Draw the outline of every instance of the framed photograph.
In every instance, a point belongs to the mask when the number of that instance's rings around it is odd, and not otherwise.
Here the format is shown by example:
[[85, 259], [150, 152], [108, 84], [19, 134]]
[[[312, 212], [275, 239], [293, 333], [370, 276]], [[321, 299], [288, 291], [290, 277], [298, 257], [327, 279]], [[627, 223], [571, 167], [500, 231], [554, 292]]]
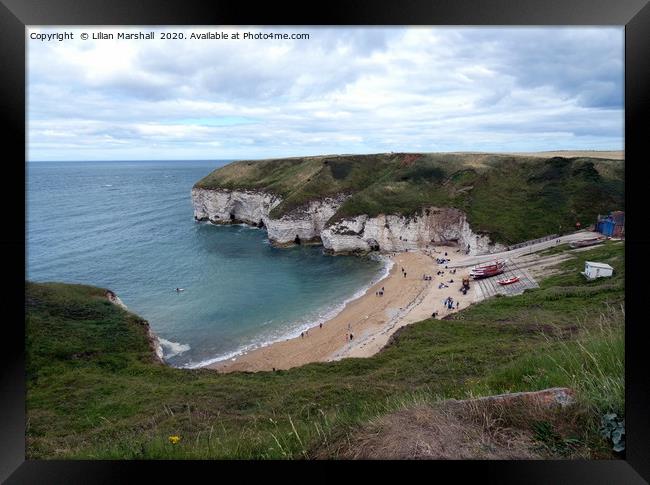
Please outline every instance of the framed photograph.
[[1, 14], [5, 140], [18, 151], [5, 162], [11, 182], [3, 193], [10, 214], [3, 242], [10, 268], [5, 281], [11, 315], [8, 321], [0, 419], [7, 443], [1, 454], [0, 477], [8, 483], [116, 482], [139, 467], [170, 480], [169, 467], [235, 467], [244, 461], [407, 465], [415, 461], [467, 478], [473, 474], [494, 483], [648, 483], [648, 380], [642, 360], [645, 251], [642, 142], [648, 106], [650, 7], [644, 2], [485, 2], [331, 3], [314, 14], [285, 5], [247, 6], [232, 2], [86, 3], [2, 1]]

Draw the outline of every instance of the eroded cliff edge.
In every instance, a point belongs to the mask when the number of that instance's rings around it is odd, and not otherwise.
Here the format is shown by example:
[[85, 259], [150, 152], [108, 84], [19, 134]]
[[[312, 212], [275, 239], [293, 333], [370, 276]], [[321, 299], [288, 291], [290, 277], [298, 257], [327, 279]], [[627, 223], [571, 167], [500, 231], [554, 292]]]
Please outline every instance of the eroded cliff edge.
[[590, 157], [539, 157], [499, 154], [455, 153], [385, 153], [364, 155], [333, 155], [233, 162], [215, 170], [194, 185], [192, 195], [195, 218], [217, 224], [246, 223], [265, 229], [273, 244], [320, 243], [330, 252], [402, 251], [423, 248], [431, 244], [455, 244], [472, 254], [486, 254], [503, 250], [506, 246], [573, 228], [580, 221], [589, 223], [599, 215], [624, 208], [624, 161]]
[[283, 201], [280, 196], [259, 191], [246, 190], [206, 189], [194, 187], [191, 192], [195, 219], [220, 224], [243, 223], [266, 229], [271, 242], [278, 245], [312, 242], [321, 242], [326, 250], [336, 253], [365, 252], [376, 251], [389, 252], [422, 249], [432, 244], [456, 244], [471, 254], [485, 254], [505, 250], [505, 245], [492, 242], [488, 236], [473, 232], [463, 211], [453, 208], [428, 207], [411, 216], [392, 214], [382, 214], [372, 217], [365, 214], [333, 221], [332, 219], [348, 196], [344, 194], [313, 201], [296, 208], [276, 220], [269, 213]]

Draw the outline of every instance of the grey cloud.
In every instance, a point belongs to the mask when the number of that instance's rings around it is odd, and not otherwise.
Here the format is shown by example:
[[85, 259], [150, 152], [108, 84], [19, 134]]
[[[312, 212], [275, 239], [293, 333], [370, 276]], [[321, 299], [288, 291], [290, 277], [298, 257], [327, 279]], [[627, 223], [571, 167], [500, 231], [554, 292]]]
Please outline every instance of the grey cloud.
[[[154, 43], [137, 45], [132, 64], [112, 70], [108, 60], [90, 73], [79, 59], [94, 52], [81, 43], [79, 53], [30, 43], [28, 89], [29, 142], [30, 156], [43, 159], [80, 156], [54, 132], [61, 129], [79, 138], [75, 145], [85, 156], [135, 158], [240, 158], [344, 152], [349, 153], [412, 150], [523, 150], [586, 147], [622, 148], [622, 33], [614, 29], [401, 29], [313, 29], [311, 40], [279, 44], [263, 43]], [[244, 117], [255, 121], [245, 124], [202, 124], [201, 119]]]
[[550, 86], [557, 89], [562, 94], [576, 98], [583, 106], [598, 107], [622, 106], [623, 80], [623, 28], [603, 28], [597, 29], [556, 27], [541, 29], [514, 29], [504, 33], [493, 29], [472, 30], [466, 33], [462, 49], [464, 57], [472, 57], [472, 46], [497, 66], [502, 73], [514, 76], [519, 86], [526, 87]]

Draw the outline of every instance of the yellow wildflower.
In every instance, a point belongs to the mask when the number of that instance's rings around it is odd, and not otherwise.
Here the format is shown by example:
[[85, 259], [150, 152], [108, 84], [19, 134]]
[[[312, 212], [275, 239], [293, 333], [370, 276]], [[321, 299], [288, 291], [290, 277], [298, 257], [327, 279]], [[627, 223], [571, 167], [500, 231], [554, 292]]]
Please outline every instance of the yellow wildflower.
[[171, 435], [173, 436], [169, 436], [168, 440], [169, 438], [170, 443], [175, 444], [177, 444], [181, 439], [181, 437], [177, 435]]

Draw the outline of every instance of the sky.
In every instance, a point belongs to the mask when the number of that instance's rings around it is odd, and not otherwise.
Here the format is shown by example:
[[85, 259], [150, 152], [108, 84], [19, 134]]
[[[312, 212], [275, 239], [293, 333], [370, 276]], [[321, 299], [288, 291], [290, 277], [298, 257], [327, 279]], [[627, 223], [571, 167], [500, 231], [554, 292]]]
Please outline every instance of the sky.
[[[95, 27], [27, 28], [27, 160], [127, 160], [254, 159], [327, 154], [466, 151], [513, 152], [556, 150], [622, 150], [624, 146], [624, 27], [466, 28], [453, 27], [347, 28], [290, 27], [286, 28], [236, 27], [129, 28]], [[309, 39], [189, 39], [191, 33], [238, 33], [309, 33]], [[155, 40], [117, 40], [117, 32], [153, 32]], [[75, 38], [60, 41], [31, 38], [44, 34], [71, 32]], [[160, 40], [161, 33], [182, 32], [185, 39]], [[92, 33], [114, 34], [114, 39], [93, 40]], [[92, 38], [83, 41], [82, 32]]]

